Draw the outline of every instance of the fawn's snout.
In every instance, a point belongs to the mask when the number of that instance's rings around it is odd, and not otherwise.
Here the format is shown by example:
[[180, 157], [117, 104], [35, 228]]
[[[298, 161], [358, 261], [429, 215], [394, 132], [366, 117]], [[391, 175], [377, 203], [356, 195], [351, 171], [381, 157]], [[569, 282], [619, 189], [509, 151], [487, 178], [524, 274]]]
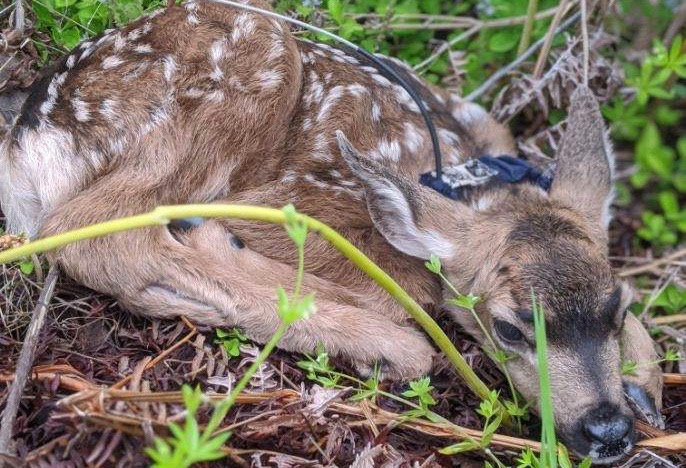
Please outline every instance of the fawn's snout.
[[584, 439], [581, 443], [590, 445], [588, 452], [599, 463], [609, 463], [617, 457], [627, 453], [633, 446], [634, 437], [633, 418], [623, 413], [617, 406], [608, 402], [604, 402], [587, 412], [581, 424], [581, 432]]

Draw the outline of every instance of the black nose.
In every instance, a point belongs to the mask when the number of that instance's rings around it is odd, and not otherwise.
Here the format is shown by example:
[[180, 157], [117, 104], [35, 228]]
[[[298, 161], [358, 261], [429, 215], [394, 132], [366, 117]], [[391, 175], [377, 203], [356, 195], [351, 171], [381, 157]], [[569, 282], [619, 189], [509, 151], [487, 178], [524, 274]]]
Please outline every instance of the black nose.
[[624, 415], [613, 405], [607, 404], [603, 404], [588, 414], [584, 422], [584, 428], [587, 435], [591, 441], [601, 443], [604, 445], [612, 445], [622, 441], [625, 437], [629, 435], [633, 429], [632, 419]]

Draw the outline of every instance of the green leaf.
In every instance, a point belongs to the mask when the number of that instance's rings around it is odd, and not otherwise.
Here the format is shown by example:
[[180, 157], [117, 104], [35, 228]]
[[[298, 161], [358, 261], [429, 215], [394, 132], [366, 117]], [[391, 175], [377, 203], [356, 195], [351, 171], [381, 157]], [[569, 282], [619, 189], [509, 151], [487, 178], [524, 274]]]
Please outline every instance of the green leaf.
[[19, 264], [20, 271], [25, 275], [27, 276], [32, 274], [35, 270], [35, 266], [32, 260], [28, 259], [27, 260], [21, 261]]
[[472, 451], [481, 448], [475, 441], [470, 440], [466, 440], [440, 449], [439, 448], [438, 452], [444, 455], [452, 455]]
[[678, 200], [676, 196], [673, 192], [667, 191], [661, 191], [658, 196], [659, 203], [663, 211], [668, 218], [676, 216], [680, 213]]
[[58, 29], [54, 30], [52, 36], [56, 43], [63, 47], [67, 49], [71, 49], [80, 43], [81, 39], [79, 30], [76, 27], [73, 26], [62, 29]]
[[479, 303], [480, 297], [474, 295], [470, 293], [471, 294], [465, 295], [461, 295], [451, 299], [447, 301], [459, 307], [464, 308], [469, 310], [473, 310], [475, 306]]
[[426, 261], [425, 264], [426, 268], [430, 271], [435, 274], [439, 274], [441, 271], [441, 264], [440, 260], [436, 255], [432, 254], [429, 261]]
[[502, 30], [493, 34], [489, 39], [488, 46], [490, 50], [494, 52], [503, 53], [511, 50], [515, 48], [517, 44], [517, 34], [511, 30]]
[[624, 375], [635, 375], [636, 373], [637, 367], [638, 367], [636, 362], [635, 361], [627, 360], [622, 363], [621, 370], [621, 374]]
[[340, 25], [343, 21], [343, 3], [339, 0], [328, 0], [327, 5], [329, 14], [336, 23]]

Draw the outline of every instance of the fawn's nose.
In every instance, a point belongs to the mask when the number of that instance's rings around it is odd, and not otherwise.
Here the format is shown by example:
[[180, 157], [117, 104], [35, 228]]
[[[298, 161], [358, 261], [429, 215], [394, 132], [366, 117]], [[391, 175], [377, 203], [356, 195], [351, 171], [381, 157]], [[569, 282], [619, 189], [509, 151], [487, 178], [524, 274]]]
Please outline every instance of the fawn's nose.
[[624, 415], [614, 405], [606, 404], [602, 404], [597, 408], [589, 412], [584, 421], [584, 429], [587, 436], [592, 442], [599, 443], [605, 446], [614, 445], [626, 445], [630, 443], [631, 435], [633, 431], [633, 423], [632, 419]]

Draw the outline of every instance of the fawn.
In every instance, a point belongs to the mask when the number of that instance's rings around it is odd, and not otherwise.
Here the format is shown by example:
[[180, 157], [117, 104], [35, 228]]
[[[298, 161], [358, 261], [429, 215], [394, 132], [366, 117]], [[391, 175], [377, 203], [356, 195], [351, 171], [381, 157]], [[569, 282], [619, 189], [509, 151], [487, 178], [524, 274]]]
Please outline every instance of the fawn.
[[[591, 455], [597, 463], [610, 463], [633, 448], [635, 419], [625, 398], [626, 391], [638, 414], [659, 422], [661, 377], [651, 339], [638, 320], [626, 311], [631, 291], [612, 273], [607, 250], [613, 163], [597, 101], [588, 89], [580, 86], [573, 98], [552, 184], [548, 192], [532, 184], [495, 184], [469, 191], [464, 200], [453, 201], [416, 182], [432, 165], [431, 144], [417, 106], [405, 90], [355, 52], [295, 39], [280, 21], [219, 4], [199, 1], [171, 7], [79, 45], [35, 83], [0, 153], [0, 198], [10, 231], [44, 236], [93, 223], [149, 210], [160, 204], [215, 202], [282, 206], [289, 203], [337, 229], [389, 273], [421, 304], [448, 308], [460, 324], [485, 346], [488, 342], [470, 314], [445, 304], [449, 294], [422, 263], [432, 255], [440, 257], [449, 280], [460, 290], [483, 297], [476, 311], [498, 345], [514, 356], [506, 364], [520, 393], [535, 402], [538, 390], [530, 294], [533, 288], [546, 311], [556, 431], [578, 455]], [[274, 295], [277, 284], [289, 284], [295, 273], [295, 251], [281, 227], [238, 220], [187, 221], [164, 227], [147, 228], [69, 245], [51, 255], [69, 275], [90, 288], [112, 295], [129, 310], [159, 319], [183, 315], [200, 324], [241, 327], [252, 340], [266, 342], [278, 325]], [[379, 362], [386, 376], [404, 380], [430, 372], [435, 349], [390, 297], [320, 239], [311, 235], [306, 246], [307, 269], [303, 288], [316, 292], [318, 313], [290, 328], [279, 346], [290, 351], [311, 352], [321, 343], [331, 355], [348, 360], [364, 375]], [[383, 59], [418, 89], [437, 127], [445, 164], [459, 164], [475, 156], [516, 154], [509, 131], [478, 106], [426, 83], [400, 62]], [[639, 363], [637, 375], [620, 375], [620, 355]]]

